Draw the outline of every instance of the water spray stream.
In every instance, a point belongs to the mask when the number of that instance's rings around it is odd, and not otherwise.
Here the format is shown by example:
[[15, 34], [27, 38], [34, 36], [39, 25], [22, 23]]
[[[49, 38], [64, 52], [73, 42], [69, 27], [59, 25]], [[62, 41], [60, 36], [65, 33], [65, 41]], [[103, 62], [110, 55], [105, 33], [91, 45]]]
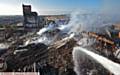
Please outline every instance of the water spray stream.
[[105, 68], [111, 72], [112, 73], [116, 75], [120, 75], [120, 65], [119, 64], [112, 61], [102, 56], [92, 52], [84, 48], [80, 47], [74, 47], [73, 54], [73, 60], [77, 61], [78, 60], [75, 60], [79, 58], [75, 58], [79, 52], [81, 55], [80, 51], [81, 52], [87, 55], [88, 55], [98, 62], [99, 63]]

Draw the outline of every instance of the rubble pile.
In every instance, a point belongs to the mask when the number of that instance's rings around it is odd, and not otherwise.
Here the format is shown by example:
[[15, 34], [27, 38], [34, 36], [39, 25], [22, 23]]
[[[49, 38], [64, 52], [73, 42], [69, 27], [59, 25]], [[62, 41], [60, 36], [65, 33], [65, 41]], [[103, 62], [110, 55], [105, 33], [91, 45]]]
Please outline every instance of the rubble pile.
[[[38, 71], [44, 75], [54, 75], [52, 74], [59, 75], [76, 75], [76, 73], [74, 71], [74, 63], [72, 55], [73, 48], [76, 46], [80, 46], [77, 43], [76, 39], [73, 37], [71, 37], [75, 35], [70, 35], [72, 36], [67, 36], [64, 38], [59, 39], [54, 41], [54, 42], [49, 45], [48, 46], [42, 43], [31, 43], [25, 46], [21, 47], [16, 47], [15, 50], [7, 54], [8, 53], [6, 51], [7, 56], [5, 55], [4, 58], [4, 59], [7, 64], [7, 68], [5, 70], [4, 68], [0, 71], [10, 71], [31, 72]], [[92, 60], [87, 56], [84, 55], [79, 58], [80, 62], [79, 64], [80, 68], [79, 71], [84, 75], [88, 75], [92, 73], [94, 73], [98, 75], [109, 75], [110, 73], [99, 64]], [[97, 52], [97, 48], [95, 51], [96, 46], [95, 43], [91, 45], [86, 47], [87, 48], [90, 50], [94, 50], [93, 52], [101, 53], [102, 51], [99, 52], [99, 49]], [[81, 39], [84, 38], [83, 36]]]
[[[62, 41], [57, 41], [57, 43], [56, 43], [49, 48], [49, 54], [48, 52], [49, 56], [48, 61], [50, 65], [54, 66], [54, 67], [59, 69], [59, 72], [63, 72], [67, 69], [72, 69], [72, 71], [74, 67], [73, 67], [72, 52], [73, 48], [76, 44], [76, 42], [73, 38], [71, 39], [64, 40], [64, 42]], [[60, 75], [62, 75], [61, 73]]]
[[[64, 29], [58, 29], [61, 28], [56, 26], [51, 27], [49, 26], [42, 29], [38, 32], [31, 33], [23, 35], [16, 40], [12, 40], [10, 43], [8, 48], [0, 51], [0, 55], [2, 59], [0, 65], [0, 71], [4, 71], [11, 72], [13, 71], [18, 72], [40, 72], [41, 75], [76, 75], [75, 71], [74, 70], [75, 61], [73, 59], [73, 54], [72, 54], [74, 47], [79, 46], [84, 47], [93, 52], [97, 54], [99, 54], [106, 57], [115, 62], [118, 62], [116, 58], [113, 53], [117, 49], [112, 47], [117, 47], [113, 39], [107, 35], [111, 32], [107, 31], [108, 34], [101, 35], [103, 34], [99, 33], [83, 31], [79, 32], [80, 31], [71, 32], [75, 30], [74, 29], [71, 31], [68, 26], [68, 31], [67, 31]], [[78, 74], [85, 75], [110, 75], [111, 73], [104, 68], [99, 64], [93, 60], [89, 56], [81, 54], [77, 54], [79, 55], [79, 57], [77, 61], [79, 61], [78, 69], [77, 69], [80, 73]], [[27, 41], [28, 39], [27, 44], [24, 45], [23, 43], [26, 43], [26, 39]], [[21, 45], [22, 42], [22, 47]], [[93, 41], [94, 39], [94, 43]]]
[[38, 62], [46, 60], [47, 56], [48, 58], [48, 53], [47, 46], [41, 43], [37, 44], [31, 44], [27, 46], [26, 45], [26, 49], [29, 49], [26, 51], [19, 52], [15, 54], [11, 54], [7, 56], [5, 60], [6, 60], [8, 66], [8, 70], [6, 71], [14, 71], [12, 70], [18, 71], [18, 69], [24, 70], [23, 69], [23, 68], [33, 64], [34, 62]]
[[[5, 53], [0, 56], [5, 58], [4, 59], [7, 64], [7, 69], [3, 71], [17, 71], [24, 72], [22, 71], [30, 72], [32, 71], [33, 73], [34, 64], [34, 62], [37, 66], [36, 68], [38, 72], [38, 67], [39, 67], [40, 70], [42, 64], [42, 66], [48, 65], [47, 66], [49, 65], [53, 67], [55, 69], [57, 69], [58, 73], [62, 73], [59, 75], [63, 75], [63, 72], [67, 72], [65, 71], [70, 70], [74, 73], [73, 69], [72, 52], [73, 48], [76, 44], [76, 41], [72, 38], [65, 38], [67, 39], [62, 39], [56, 40], [50, 45], [48, 46], [42, 43], [31, 43], [25, 46], [21, 47], [18, 47], [20, 46], [15, 43], [18, 41], [14, 41], [13, 44], [12, 46], [11, 44], [10, 50], [9, 50]], [[56, 37], [57, 39], [61, 37]], [[15, 45], [17, 46], [14, 46]]]

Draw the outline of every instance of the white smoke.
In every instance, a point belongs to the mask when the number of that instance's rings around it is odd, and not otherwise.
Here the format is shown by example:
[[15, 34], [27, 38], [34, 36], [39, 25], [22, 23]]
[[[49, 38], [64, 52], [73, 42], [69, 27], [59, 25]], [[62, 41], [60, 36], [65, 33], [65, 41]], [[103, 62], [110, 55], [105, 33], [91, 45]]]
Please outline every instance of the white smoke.
[[54, 25], [55, 24], [50, 23], [50, 24], [43, 28], [38, 31], [37, 33], [40, 37], [42, 34], [45, 34], [43, 33], [49, 30], [51, 30], [55, 28]]
[[93, 39], [89, 39], [91, 38], [83, 37], [85, 38], [81, 38], [77, 43], [79, 45], [83, 47], [90, 46], [96, 41]]
[[50, 28], [45, 28], [47, 27], [40, 29], [39, 32], [36, 33], [40, 36]]
[[43, 36], [45, 32], [51, 30], [49, 31], [56, 29], [60, 29], [62, 33], [63, 32], [70, 34], [71, 32], [75, 33], [79, 33], [83, 31], [100, 31], [99, 28], [100, 27], [102, 27], [106, 25], [111, 25], [117, 22], [119, 20], [114, 19], [114, 21], [113, 18], [114, 18], [113, 15], [98, 14], [92, 14], [94, 13], [90, 14], [92, 13], [86, 14], [82, 14], [79, 12], [73, 12], [72, 14], [71, 12], [70, 20], [68, 24], [66, 25], [59, 25], [56, 27], [52, 24], [47, 25], [47, 27], [45, 27], [39, 30], [40, 31], [36, 33], [40, 36], [42, 37], [39, 37], [37, 41], [40, 42], [44, 43], [45, 42], [49, 41], [50, 43], [51, 39], [50, 40], [48, 35], [48, 37]]
[[[76, 33], [83, 31], [87, 31], [85, 30], [90, 31], [100, 31], [99, 28], [106, 26], [111, 26], [112, 25], [120, 22], [120, 16], [117, 16], [113, 14], [101, 14], [97, 13], [99, 14], [95, 13], [82, 14], [79, 12], [73, 12], [72, 14], [71, 12], [70, 22], [68, 24], [63, 26], [62, 29], [66, 30], [67, 29], [68, 30], [69, 28], [69, 32], [78, 32]], [[115, 18], [116, 16], [117, 18], [118, 19]]]
[[64, 41], [74, 38], [75, 34], [74, 33], [70, 33], [72, 34], [68, 34], [70, 35], [62, 39], [62, 41]]
[[[109, 24], [111, 25], [112, 24], [117, 21], [112, 21], [113, 19], [113, 17], [108, 15], [100, 14], [89, 14], [91, 13], [87, 14], [82, 14], [79, 12], [73, 12], [72, 14], [71, 12], [70, 21], [67, 25], [58, 25], [58, 27], [56, 27], [52, 24], [50, 24], [46, 27], [43, 28], [39, 30], [40, 31], [36, 33], [40, 36], [45, 35], [44, 34], [45, 32], [51, 30], [55, 29], [56, 28], [61, 30], [61, 32], [65, 32], [69, 34], [72, 32], [77, 33], [81, 32], [82, 31], [98, 31], [98, 28], [101, 27], [102, 27]], [[44, 37], [46, 36], [42, 37], [42, 40], [46, 40], [48, 39], [45, 39], [49, 37]], [[39, 37], [40, 39], [37, 40], [41, 40], [41, 38]]]
[[75, 63], [75, 71], [76, 71], [78, 75], [80, 75], [80, 71], [78, 70], [79, 68], [78, 69], [79, 65], [78, 67], [80, 60], [79, 62], [79, 58], [83, 56], [83, 54], [87, 55], [91, 57], [99, 63], [105, 68], [111, 72], [112, 73], [116, 75], [120, 75], [120, 64], [114, 62], [102, 56], [92, 52], [88, 50], [81, 47], [74, 47], [73, 52], [73, 59]]
[[53, 36], [54, 37], [49, 36], [48, 37], [46, 33], [45, 35], [45, 32], [54, 30], [55, 29], [56, 29], [55, 25], [51, 23], [50, 24], [41, 29], [37, 32], [37, 37], [34, 37], [30, 39], [25, 42], [25, 45], [27, 45], [31, 43], [43, 43], [47, 45], [48, 45], [52, 42], [54, 41], [55, 37]]
[[24, 45], [27, 45], [33, 43], [44, 43], [45, 45], [49, 45], [50, 44], [54, 41], [55, 37], [54, 36], [52, 37], [48, 37], [45, 35], [41, 35], [43, 36], [38, 36], [31, 39], [28, 39], [25, 43]]
[[63, 25], [58, 28], [61, 29], [64, 31], [68, 31], [68, 33], [74, 32], [78, 32], [82, 30], [80, 29], [85, 29], [80, 27], [82, 24], [82, 22], [81, 22], [79, 17], [80, 13], [78, 12], [73, 12], [75, 13], [71, 13], [70, 17], [70, 21], [67, 25]]
[[[66, 28], [69, 28], [69, 32], [73, 32], [77, 33], [83, 31], [96, 31], [94, 32], [98, 31], [98, 33], [103, 26], [104, 29], [104, 26], [110, 26], [114, 24], [119, 22], [119, 19], [114, 19], [114, 15], [108, 14], [110, 15], [102, 14], [89, 14], [91, 13], [87, 14], [81, 14], [78, 12], [73, 13], [71, 15], [71, 19], [68, 25], [67, 25], [68, 27]], [[118, 69], [119, 70], [120, 70], [119, 65], [120, 64], [115, 65], [117, 64], [109, 60], [108, 59], [101, 56], [100, 57], [103, 57], [101, 58], [97, 60], [97, 61], [101, 63], [104, 67], [113, 73], [117, 75], [119, 75]], [[81, 54], [78, 53], [81, 51], [77, 52], [79, 51], [74, 50], [73, 53], [73, 57], [75, 64], [76, 69], [75, 67], [75, 69], [78, 75], [80, 75], [80, 66], [79, 68], [80, 64], [79, 65], [80, 60], [79, 62], [79, 57], [81, 57]], [[80, 45], [83, 46], [83, 47], [92, 45], [95, 41], [95, 40], [90, 39], [87, 37], [83, 37], [80, 41], [76, 42]], [[95, 58], [93, 57], [97, 58], [95, 57], [98, 56], [98, 59], [99, 57], [99, 55], [95, 54], [96, 56], [92, 57]], [[105, 31], [108, 33], [109, 37], [110, 35], [109, 31]], [[105, 65], [109, 62], [111, 63], [109, 65]], [[102, 62], [104, 59], [107, 63]], [[102, 59], [102, 61], [98, 61], [101, 59]], [[84, 54], [83, 57], [84, 59]], [[105, 28], [104, 30], [106, 30]], [[76, 53], [74, 52], [76, 51]], [[116, 68], [113, 68], [114, 67]], [[118, 71], [115, 71], [116, 70]]]
[[0, 43], [0, 49], [7, 49], [9, 46], [9, 44], [5, 43]]

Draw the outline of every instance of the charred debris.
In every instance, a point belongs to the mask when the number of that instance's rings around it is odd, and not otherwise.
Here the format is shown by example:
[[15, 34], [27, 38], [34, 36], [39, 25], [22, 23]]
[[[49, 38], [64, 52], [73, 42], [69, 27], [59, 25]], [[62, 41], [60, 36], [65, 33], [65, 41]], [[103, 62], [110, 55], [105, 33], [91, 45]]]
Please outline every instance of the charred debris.
[[[81, 46], [87, 48], [92, 51], [109, 59], [115, 62], [120, 63], [120, 25], [114, 25], [108, 26], [101, 28], [97, 31], [96, 32], [90, 31], [71, 32], [69, 33], [66, 28], [62, 30], [59, 26], [61, 25], [56, 24], [55, 21], [51, 21], [51, 20], [55, 20], [56, 15], [53, 16], [53, 18], [49, 16], [45, 18], [50, 21], [48, 21], [44, 23], [46, 26], [39, 27], [38, 16], [36, 12], [31, 12], [31, 6], [29, 6], [23, 5], [24, 21], [23, 25], [25, 25], [25, 28], [18, 28], [18, 30], [10, 29], [8, 26], [7, 29], [1, 31], [6, 35], [1, 39], [0, 38], [1, 45], [0, 45], [2, 48], [5, 44], [5, 47], [0, 49], [0, 71], [3, 72], [40, 72], [40, 75], [77, 75], [74, 71], [74, 63], [72, 55], [73, 48], [76, 46]], [[91, 60], [86, 56], [79, 58], [85, 60], [81, 60], [81, 65], [80, 63], [81, 68], [80, 70], [83, 75], [112, 75], [112, 73], [111, 73], [104, 68], [93, 60]], [[22, 31], [22, 34], [19, 33], [19, 31]], [[63, 26], [67, 27], [67, 25], [63, 25]], [[4, 33], [9, 32], [6, 34]], [[63, 15], [62, 18], [63, 20]], [[32, 27], [33, 29], [30, 28]]]
[[[10, 72], [14, 71], [15, 72], [39, 72], [44, 75], [47, 75], [48, 72], [51, 75], [55, 74], [56, 75], [64, 75], [62, 74], [69, 75], [76, 75], [76, 73], [74, 71], [74, 62], [72, 59], [72, 55], [73, 47], [77, 46], [81, 46], [87, 48], [92, 51], [105, 57], [115, 62], [120, 63], [119, 56], [119, 32], [115, 32], [112, 30], [119, 31], [114, 28], [114, 29], [109, 30], [109, 34], [110, 32], [111, 36], [108, 35], [108, 33], [104, 32], [104, 34], [96, 32], [88, 32], [84, 31], [77, 34], [76, 35], [72, 33], [71, 34], [65, 33], [57, 28], [50, 31], [47, 31], [42, 34], [42, 35], [46, 35], [55, 39], [51, 42], [46, 44], [46, 41], [38, 42], [35, 41], [40, 38], [44, 36], [38, 36], [36, 33], [38, 32], [32, 33], [30, 33], [26, 35], [19, 37], [19, 39], [12, 41], [7, 45], [10, 45], [6, 48], [0, 50], [0, 52], [1, 60], [0, 58], [1, 64], [0, 68], [1, 67], [0, 71], [5, 71]], [[94, 70], [97, 75], [108, 75], [112, 74], [100, 65], [93, 60], [88, 59], [86, 55], [85, 57], [81, 57], [82, 59], [86, 59], [85, 60], [81, 60], [81, 71], [83, 75], [86, 75], [90, 73]], [[29, 43], [25, 44], [28, 39], [30, 39]], [[31, 39], [34, 37], [39, 37], [36, 39]], [[18, 42], [22, 42], [22, 45]], [[60, 34], [65, 34], [63, 35]], [[118, 40], [117, 42], [115, 41]], [[113, 36], [114, 34], [114, 38]], [[34, 40], [35, 42], [33, 42]], [[53, 36], [55, 37], [52, 37]], [[98, 67], [100, 68], [97, 68]]]

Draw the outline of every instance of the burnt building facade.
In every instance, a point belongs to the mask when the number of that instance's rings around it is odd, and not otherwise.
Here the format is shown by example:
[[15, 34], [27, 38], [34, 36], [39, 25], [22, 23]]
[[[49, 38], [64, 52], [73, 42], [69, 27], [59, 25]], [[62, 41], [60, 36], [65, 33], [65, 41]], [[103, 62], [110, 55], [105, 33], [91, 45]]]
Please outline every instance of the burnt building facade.
[[24, 26], [25, 28], [30, 30], [31, 29], [36, 29], [40, 28], [38, 15], [37, 12], [32, 12], [31, 9], [31, 5], [23, 5], [23, 10], [24, 22]]

